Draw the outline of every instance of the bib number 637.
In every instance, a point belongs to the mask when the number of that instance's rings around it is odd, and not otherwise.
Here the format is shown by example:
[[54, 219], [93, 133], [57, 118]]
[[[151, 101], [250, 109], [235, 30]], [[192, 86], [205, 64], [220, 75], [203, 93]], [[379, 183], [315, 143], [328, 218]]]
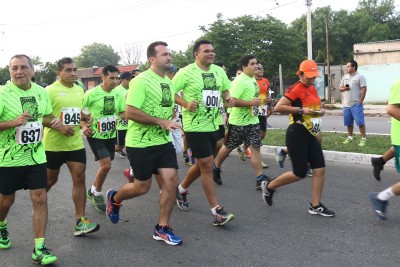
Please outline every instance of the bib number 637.
[[17, 143], [22, 145], [27, 144], [32, 144], [41, 141], [43, 133], [43, 127], [41, 123], [39, 122], [30, 122], [25, 125], [21, 126], [17, 128], [17, 133], [16, 137], [17, 139]]

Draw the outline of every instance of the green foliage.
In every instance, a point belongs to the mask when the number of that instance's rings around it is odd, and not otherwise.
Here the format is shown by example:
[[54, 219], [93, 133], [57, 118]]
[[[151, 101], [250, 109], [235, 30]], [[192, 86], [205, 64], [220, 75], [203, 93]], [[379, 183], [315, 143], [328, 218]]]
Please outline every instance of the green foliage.
[[2, 85], [6, 84], [7, 81], [10, 80], [9, 67], [7, 64], [4, 68], [0, 68], [0, 85]]
[[213, 23], [208, 27], [201, 27], [204, 33], [203, 38], [210, 40], [213, 44], [216, 51], [216, 61], [224, 62], [230, 76], [234, 76], [239, 67], [239, 59], [243, 56], [249, 54], [255, 55], [259, 61], [263, 63], [265, 72], [268, 77], [277, 76], [279, 63], [283, 65], [284, 76], [293, 75], [300, 61], [304, 58], [297, 43], [296, 36], [293, 31], [286, 26], [286, 24], [268, 15], [265, 17], [242, 16], [234, 19], [224, 20], [221, 14], [217, 14], [217, 21]]
[[[358, 147], [358, 141], [362, 138], [358, 135], [355, 135], [355, 142], [345, 145], [341, 144], [347, 137], [347, 133], [322, 132], [322, 148], [325, 150], [348, 152], [360, 153], [367, 154], [376, 154], [381, 155], [385, 153], [387, 149], [391, 146], [390, 136], [372, 135], [367, 135], [367, 145], [364, 147]], [[280, 146], [285, 146], [285, 138], [286, 130], [280, 129], [268, 129], [266, 136], [263, 142], [265, 145]]]
[[90, 68], [96, 66], [102, 67], [110, 64], [117, 66], [120, 59], [120, 57], [117, 52], [115, 52], [111, 46], [112, 45], [108, 45], [100, 43], [95, 43], [88, 45], [84, 46], [81, 50], [81, 54], [76, 57], [75, 61], [79, 69], [80, 68]]
[[181, 68], [186, 66], [189, 64], [193, 63], [194, 61], [191, 51], [192, 51], [192, 45], [191, 46], [190, 44], [185, 52], [181, 51], [177, 51], [171, 50], [171, 54], [172, 64], [179, 68]]

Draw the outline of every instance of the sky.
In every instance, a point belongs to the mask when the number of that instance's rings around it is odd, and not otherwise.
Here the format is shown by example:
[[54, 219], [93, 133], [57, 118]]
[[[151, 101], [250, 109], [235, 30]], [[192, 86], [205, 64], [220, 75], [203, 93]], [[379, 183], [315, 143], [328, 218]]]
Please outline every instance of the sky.
[[[169, 44], [169, 48], [176, 51], [185, 50], [191, 42], [202, 35], [199, 26], [207, 26], [216, 21], [216, 14], [221, 13], [225, 19], [246, 15], [263, 16], [268, 14], [288, 24], [308, 12], [304, 0], [119, 0], [115, 2], [103, 0], [70, 0], [66, 1], [42, 0], [20, 0], [16, 1], [3, 1], [0, 5], [0, 67], [7, 65], [11, 56], [22, 53], [31, 56], [39, 56], [43, 62], [54, 62], [65, 56], [72, 57], [79, 55], [83, 46], [96, 42], [111, 45], [116, 52], [121, 52], [133, 44], [135, 48], [142, 51], [142, 57], [144, 62], [146, 48], [151, 42], [160, 40], [165, 41]], [[321, 7], [330, 5], [333, 10], [345, 9], [352, 12], [356, 7], [359, 1], [355, 0], [312, 0], [311, 10]], [[396, 6], [400, 6], [400, 0], [396, 0]]]

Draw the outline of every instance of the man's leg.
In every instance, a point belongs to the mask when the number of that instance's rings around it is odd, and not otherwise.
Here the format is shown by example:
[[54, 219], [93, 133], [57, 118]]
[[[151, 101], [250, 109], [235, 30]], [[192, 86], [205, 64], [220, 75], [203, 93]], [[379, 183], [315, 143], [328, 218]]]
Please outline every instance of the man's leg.
[[161, 226], [169, 224], [170, 215], [171, 215], [175, 201], [176, 195], [176, 189], [178, 185], [178, 175], [176, 169], [162, 168], [158, 170], [163, 185], [162, 194], [160, 194], [160, 212], [159, 225]]
[[111, 159], [112, 158], [108, 157], [99, 160], [100, 166], [97, 173], [96, 174], [95, 180], [93, 184], [97, 192], [101, 192], [102, 191], [102, 187], [104, 183], [108, 173], [110, 171], [111, 167]]
[[15, 200], [15, 193], [8, 195], [4, 195], [0, 193], [0, 222], [4, 221], [6, 218], [10, 209], [13, 204]]
[[30, 195], [33, 205], [33, 224], [34, 234], [35, 238], [44, 238], [47, 224], [48, 215], [47, 198], [47, 194], [46, 189], [36, 189], [34, 190], [30, 190]]
[[67, 165], [71, 174], [73, 184], [72, 189], [72, 197], [75, 207], [75, 213], [76, 219], [78, 219], [85, 215], [86, 194], [85, 175], [86, 165], [82, 163], [78, 162], [67, 161]]
[[216, 199], [215, 185], [213, 179], [213, 171], [214, 159], [213, 155], [208, 157], [200, 159], [196, 158], [196, 164], [198, 164], [200, 169], [201, 174], [201, 178], [203, 189], [209, 204], [211, 208], [218, 206], [217, 197]]
[[250, 146], [251, 152], [252, 154], [251, 161], [254, 172], [255, 170], [256, 177], [258, 177], [263, 174], [262, 171], [261, 160], [260, 147], [254, 148], [256, 147]]
[[60, 169], [56, 169], [54, 170], [47, 168], [47, 191], [49, 191], [52, 187], [54, 185], [57, 183], [59, 174], [60, 173]]

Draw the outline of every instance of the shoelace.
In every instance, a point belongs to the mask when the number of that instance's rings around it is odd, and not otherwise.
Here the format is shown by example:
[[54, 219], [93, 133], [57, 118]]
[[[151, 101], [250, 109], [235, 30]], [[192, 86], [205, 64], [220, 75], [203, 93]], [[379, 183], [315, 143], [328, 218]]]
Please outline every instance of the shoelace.
[[5, 229], [0, 229], [1, 238], [3, 239], [7, 239], [8, 235], [8, 231]]
[[48, 249], [44, 243], [41, 248], [37, 248], [36, 250], [40, 251], [42, 255], [50, 255], [52, 254], [48, 251], [51, 251], [51, 249]]
[[170, 235], [174, 235], [173, 230], [169, 225], [164, 225], [162, 228], [162, 230], [166, 233]]
[[104, 204], [104, 200], [102, 196], [94, 196], [94, 197], [96, 201], [97, 202], [99, 203], [97, 204]]

